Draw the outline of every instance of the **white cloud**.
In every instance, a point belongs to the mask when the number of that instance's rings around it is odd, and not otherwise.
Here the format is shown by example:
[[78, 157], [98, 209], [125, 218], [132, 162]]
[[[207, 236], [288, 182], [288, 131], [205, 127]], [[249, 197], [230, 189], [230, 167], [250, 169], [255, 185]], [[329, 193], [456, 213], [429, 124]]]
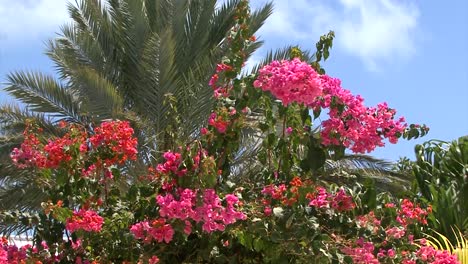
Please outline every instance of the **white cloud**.
[[[409, 58], [415, 51], [415, 36], [417, 35], [419, 11], [417, 7], [408, 0], [325, 0], [275, 0], [275, 11], [258, 34], [268, 42], [276, 41], [282, 44], [294, 44], [301, 42], [315, 43], [319, 35], [326, 33], [330, 29], [336, 31], [336, 38], [334, 47], [360, 59], [371, 70], [379, 69], [382, 64], [396, 62]], [[69, 20], [66, 4], [67, 0], [0, 0], [0, 42], [15, 43], [38, 39], [44, 40], [54, 36], [54, 32], [58, 32], [61, 25]], [[254, 5], [266, 2], [265, 0], [252, 0]]]
[[260, 32], [264, 39], [287, 38], [291, 41], [305, 39], [309, 41], [315, 41], [319, 36], [333, 29], [336, 33], [335, 47], [350, 55], [358, 57], [370, 70], [378, 70], [382, 64], [398, 62], [408, 58], [415, 52], [415, 43], [418, 30], [418, 23], [419, 11], [417, 6], [404, 0], [336, 0], [332, 1], [310, 0], [298, 0], [290, 1], [276, 0], [274, 12]]
[[308, 34], [311, 30], [312, 25], [307, 22], [309, 22], [310, 14], [317, 13], [314, 5], [311, 5], [312, 2], [307, 0], [299, 0], [289, 1], [275, 0], [274, 3], [274, 10], [272, 15], [268, 19], [264, 25], [260, 30], [259, 35], [263, 35], [266, 38], [272, 38], [279, 37], [292, 40], [309, 38]]
[[67, 22], [69, 18], [66, 5], [67, 1], [63, 0], [21, 0], [17, 1], [7, 0], [0, 0], [0, 25], [2, 25], [0, 29], [0, 38], [2, 42], [5, 41], [12, 43], [26, 41], [34, 39], [53, 36], [54, 32], [59, 32], [59, 26]]

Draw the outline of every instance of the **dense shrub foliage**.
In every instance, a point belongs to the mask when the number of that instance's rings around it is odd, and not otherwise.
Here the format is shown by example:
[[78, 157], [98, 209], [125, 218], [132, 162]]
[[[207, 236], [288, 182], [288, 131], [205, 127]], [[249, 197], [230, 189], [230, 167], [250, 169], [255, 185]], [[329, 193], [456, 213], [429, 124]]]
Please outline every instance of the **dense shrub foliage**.
[[[341, 87], [340, 80], [324, 74], [317, 59], [312, 65], [302, 61], [300, 51], [292, 52], [290, 60], [274, 61], [260, 69], [257, 75], [238, 77], [245, 62], [244, 50], [257, 40], [250, 35], [248, 26], [249, 5], [242, 0], [237, 9], [237, 23], [228, 36], [231, 52], [218, 65], [208, 85], [213, 87], [216, 104], [204, 127], [188, 142], [177, 142], [178, 147], [165, 151], [157, 160], [157, 164], [135, 175], [135, 170], [130, 170], [138, 160], [137, 143], [130, 122], [117, 120], [104, 122], [94, 128], [62, 123], [63, 136], [43, 139], [41, 131], [33, 122], [27, 125], [22, 146], [12, 151], [11, 158], [17, 166], [37, 175], [37, 182], [49, 195], [43, 206], [43, 210], [36, 215], [19, 219], [11, 214], [4, 221], [27, 221], [34, 231], [34, 244], [18, 248], [3, 239], [0, 249], [0, 263], [242, 263], [458, 263], [455, 256], [446, 251], [437, 251], [420, 239], [428, 227], [428, 218], [432, 213], [431, 206], [411, 199], [397, 199], [388, 194], [377, 194], [371, 186], [365, 187], [357, 183], [350, 186], [339, 186], [322, 181], [325, 154], [338, 156], [346, 149], [356, 153], [365, 153], [384, 145], [384, 139], [394, 144], [401, 138], [412, 138], [427, 133], [426, 126], [410, 125], [384, 102], [374, 107], [365, 106], [362, 98]], [[245, 150], [239, 148], [245, 129], [252, 125], [251, 117], [253, 109], [262, 115], [256, 119], [256, 128], [261, 137], [254, 163], [256, 175], [250, 179], [236, 180], [239, 171], [250, 170], [247, 165], [233, 164], [236, 157]], [[329, 118], [319, 123], [317, 118], [322, 110], [328, 111]], [[320, 43], [330, 46], [330, 38], [323, 38]]]

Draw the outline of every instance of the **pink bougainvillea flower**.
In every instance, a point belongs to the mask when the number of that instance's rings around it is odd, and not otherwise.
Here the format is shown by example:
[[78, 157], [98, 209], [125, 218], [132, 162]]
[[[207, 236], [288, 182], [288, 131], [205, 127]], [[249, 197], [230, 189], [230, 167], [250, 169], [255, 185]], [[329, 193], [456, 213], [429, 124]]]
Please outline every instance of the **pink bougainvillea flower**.
[[262, 89], [264, 91], [269, 91], [274, 96], [283, 102], [284, 105], [288, 105], [293, 102], [307, 105], [308, 104], [321, 94], [321, 84], [318, 73], [308, 64], [299, 60], [298, 57], [290, 61], [286, 60], [280, 61], [274, 61], [260, 69], [258, 78], [253, 83], [254, 87]]
[[72, 218], [67, 219], [66, 226], [67, 230], [72, 233], [78, 230], [83, 230], [89, 232], [98, 232], [101, 230], [104, 220], [102, 217], [97, 214], [97, 212], [90, 210], [85, 210], [81, 209], [78, 211], [74, 211]]
[[149, 262], [149, 264], [155, 264], [159, 263], [160, 260], [159, 259], [157, 256], [153, 256], [148, 260]]
[[328, 108], [330, 118], [322, 122], [322, 144], [326, 146], [333, 145], [344, 146], [356, 153], [366, 153], [384, 145], [383, 139], [388, 139], [390, 143], [397, 143], [398, 139], [404, 132], [407, 125], [403, 117], [395, 119], [396, 111], [388, 107], [386, 103], [379, 104], [375, 107], [365, 107], [363, 97], [352, 95], [350, 91], [342, 88], [340, 80], [326, 75], [320, 75], [309, 65], [296, 58], [290, 61], [274, 61], [260, 69], [258, 77], [253, 83], [254, 87], [260, 88], [264, 91], [268, 91], [285, 105], [295, 102], [313, 109]]

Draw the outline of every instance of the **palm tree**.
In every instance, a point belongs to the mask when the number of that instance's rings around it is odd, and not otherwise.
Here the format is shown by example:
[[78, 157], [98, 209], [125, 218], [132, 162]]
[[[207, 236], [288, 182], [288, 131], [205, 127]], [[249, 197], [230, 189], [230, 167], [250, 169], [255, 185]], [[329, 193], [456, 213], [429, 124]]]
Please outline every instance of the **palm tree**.
[[[207, 84], [216, 64], [227, 53], [226, 35], [234, 23], [234, 14], [240, 0], [229, 0], [220, 5], [214, 0], [191, 0], [187, 1], [169, 0], [77, 0], [75, 4], [69, 4], [68, 9], [72, 22], [62, 27], [59, 36], [48, 43], [46, 54], [54, 63], [58, 78], [37, 72], [16, 71], [7, 76], [7, 86], [3, 89], [23, 105], [4, 105], [0, 107], [0, 162], [0, 211], [15, 209], [21, 210], [38, 208], [43, 194], [35, 183], [34, 173], [16, 170], [9, 161], [9, 152], [21, 142], [26, 119], [33, 119], [48, 134], [57, 135], [61, 132], [54, 125], [61, 120], [93, 128], [93, 124], [109, 118], [131, 120], [139, 138], [140, 164], [147, 164], [154, 160], [155, 153], [172, 147], [167, 134], [172, 130], [180, 131], [182, 136], [189, 137], [205, 122], [213, 104], [212, 89]], [[272, 11], [272, 3], [267, 3], [252, 13], [249, 24], [253, 34], [261, 27]], [[247, 52], [248, 57], [260, 46], [262, 42], [256, 42]], [[33, 195], [22, 195], [29, 192]]]
[[[9, 151], [20, 143], [26, 119], [33, 119], [47, 134], [59, 135], [60, 131], [56, 129], [55, 123], [63, 120], [92, 128], [93, 124], [109, 118], [118, 118], [131, 120], [139, 138], [140, 164], [144, 165], [154, 161], [157, 153], [172, 148], [170, 131], [178, 130], [182, 137], [192, 137], [208, 117], [213, 102], [211, 88], [207, 85], [209, 76], [213, 73], [215, 63], [221, 60], [227, 49], [225, 37], [234, 22], [233, 16], [239, 0], [229, 0], [218, 6], [215, 0], [106, 0], [81, 0], [74, 5], [69, 4], [68, 9], [73, 22], [62, 27], [60, 35], [48, 43], [46, 54], [53, 60], [57, 73], [57, 78], [37, 72], [18, 71], [8, 75], [5, 89], [24, 106], [5, 105], [0, 107], [0, 130], [2, 134], [0, 142], [0, 212], [14, 209], [25, 212], [32, 211], [39, 207], [45, 195], [35, 183], [34, 172], [16, 170], [9, 161]], [[243, 133], [241, 153], [233, 165], [251, 162], [257, 150], [256, 140], [262, 137], [253, 125]], [[261, 27], [273, 10], [270, 2], [253, 13], [249, 24], [253, 34]], [[291, 46], [269, 54], [252, 72], [273, 60], [289, 58]], [[302, 59], [317, 64], [317, 53], [312, 55], [304, 51]], [[0, 232], [10, 230], [21, 231], [22, 226], [0, 225]], [[247, 51], [248, 58], [262, 43], [258, 42]], [[263, 113], [254, 111], [250, 121], [254, 123]], [[23, 218], [29, 221], [27, 213]]]

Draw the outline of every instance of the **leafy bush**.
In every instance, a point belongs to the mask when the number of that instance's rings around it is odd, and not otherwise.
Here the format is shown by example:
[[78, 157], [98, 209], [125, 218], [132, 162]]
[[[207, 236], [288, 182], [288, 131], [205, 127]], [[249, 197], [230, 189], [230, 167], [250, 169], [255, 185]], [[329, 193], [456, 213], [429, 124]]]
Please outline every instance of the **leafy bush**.
[[432, 205], [434, 213], [430, 219], [431, 225], [436, 231], [445, 235], [455, 244], [456, 238], [455, 233], [451, 232], [453, 227], [459, 228], [465, 235], [468, 230], [468, 196], [468, 182], [467, 178], [468, 166], [468, 137], [465, 136], [451, 142], [447, 142], [438, 140], [432, 140], [416, 146], [416, 161], [402, 160], [400, 163], [403, 170], [409, 171], [416, 179], [416, 183], [415, 196]]
[[[395, 144], [399, 138], [411, 138], [428, 132], [425, 126], [410, 126], [384, 103], [374, 107], [365, 106], [362, 98], [342, 88], [339, 80], [325, 75], [319, 63], [321, 57], [327, 58], [333, 35], [323, 36], [317, 46], [318, 50], [315, 63], [309, 64], [301, 60], [301, 50], [294, 49], [289, 60], [275, 61], [261, 68], [258, 75], [239, 77], [245, 56], [244, 52], [256, 39], [250, 35], [248, 23], [249, 9], [247, 1], [241, 1], [237, 9], [237, 23], [226, 38], [230, 41], [229, 55], [220, 62], [209, 84], [213, 87], [216, 104], [204, 128], [188, 142], [179, 142], [174, 134], [174, 141], [178, 146], [163, 153], [156, 166], [151, 166], [136, 176], [129, 168], [136, 166], [137, 142], [129, 122], [116, 120], [104, 122], [94, 128], [62, 123], [63, 137], [41, 138], [41, 129], [30, 123], [24, 133], [25, 139], [20, 148], [12, 150], [12, 159], [17, 166], [37, 175], [37, 183], [48, 193], [48, 200], [43, 202], [43, 209], [35, 214], [4, 212], [1, 219], [5, 223], [22, 223], [34, 230], [34, 244], [19, 249], [3, 241], [0, 250], [0, 262], [71, 263], [199, 263], [204, 262], [219, 263], [457, 263], [455, 256], [446, 251], [437, 251], [433, 247], [415, 242], [427, 229], [428, 218], [432, 211], [431, 207], [408, 199], [397, 200], [386, 194], [377, 194], [371, 186], [339, 186], [320, 181], [327, 155], [341, 156], [347, 148], [360, 154], [384, 145], [385, 138]], [[236, 158], [247, 150], [239, 147], [249, 125], [254, 125], [260, 140], [256, 146], [258, 155], [245, 163], [235, 163]], [[329, 118], [318, 126], [314, 122], [322, 110], [328, 110]], [[254, 171], [253, 178], [236, 179], [238, 171]], [[260, 113], [254, 123], [251, 119], [253, 109]]]

